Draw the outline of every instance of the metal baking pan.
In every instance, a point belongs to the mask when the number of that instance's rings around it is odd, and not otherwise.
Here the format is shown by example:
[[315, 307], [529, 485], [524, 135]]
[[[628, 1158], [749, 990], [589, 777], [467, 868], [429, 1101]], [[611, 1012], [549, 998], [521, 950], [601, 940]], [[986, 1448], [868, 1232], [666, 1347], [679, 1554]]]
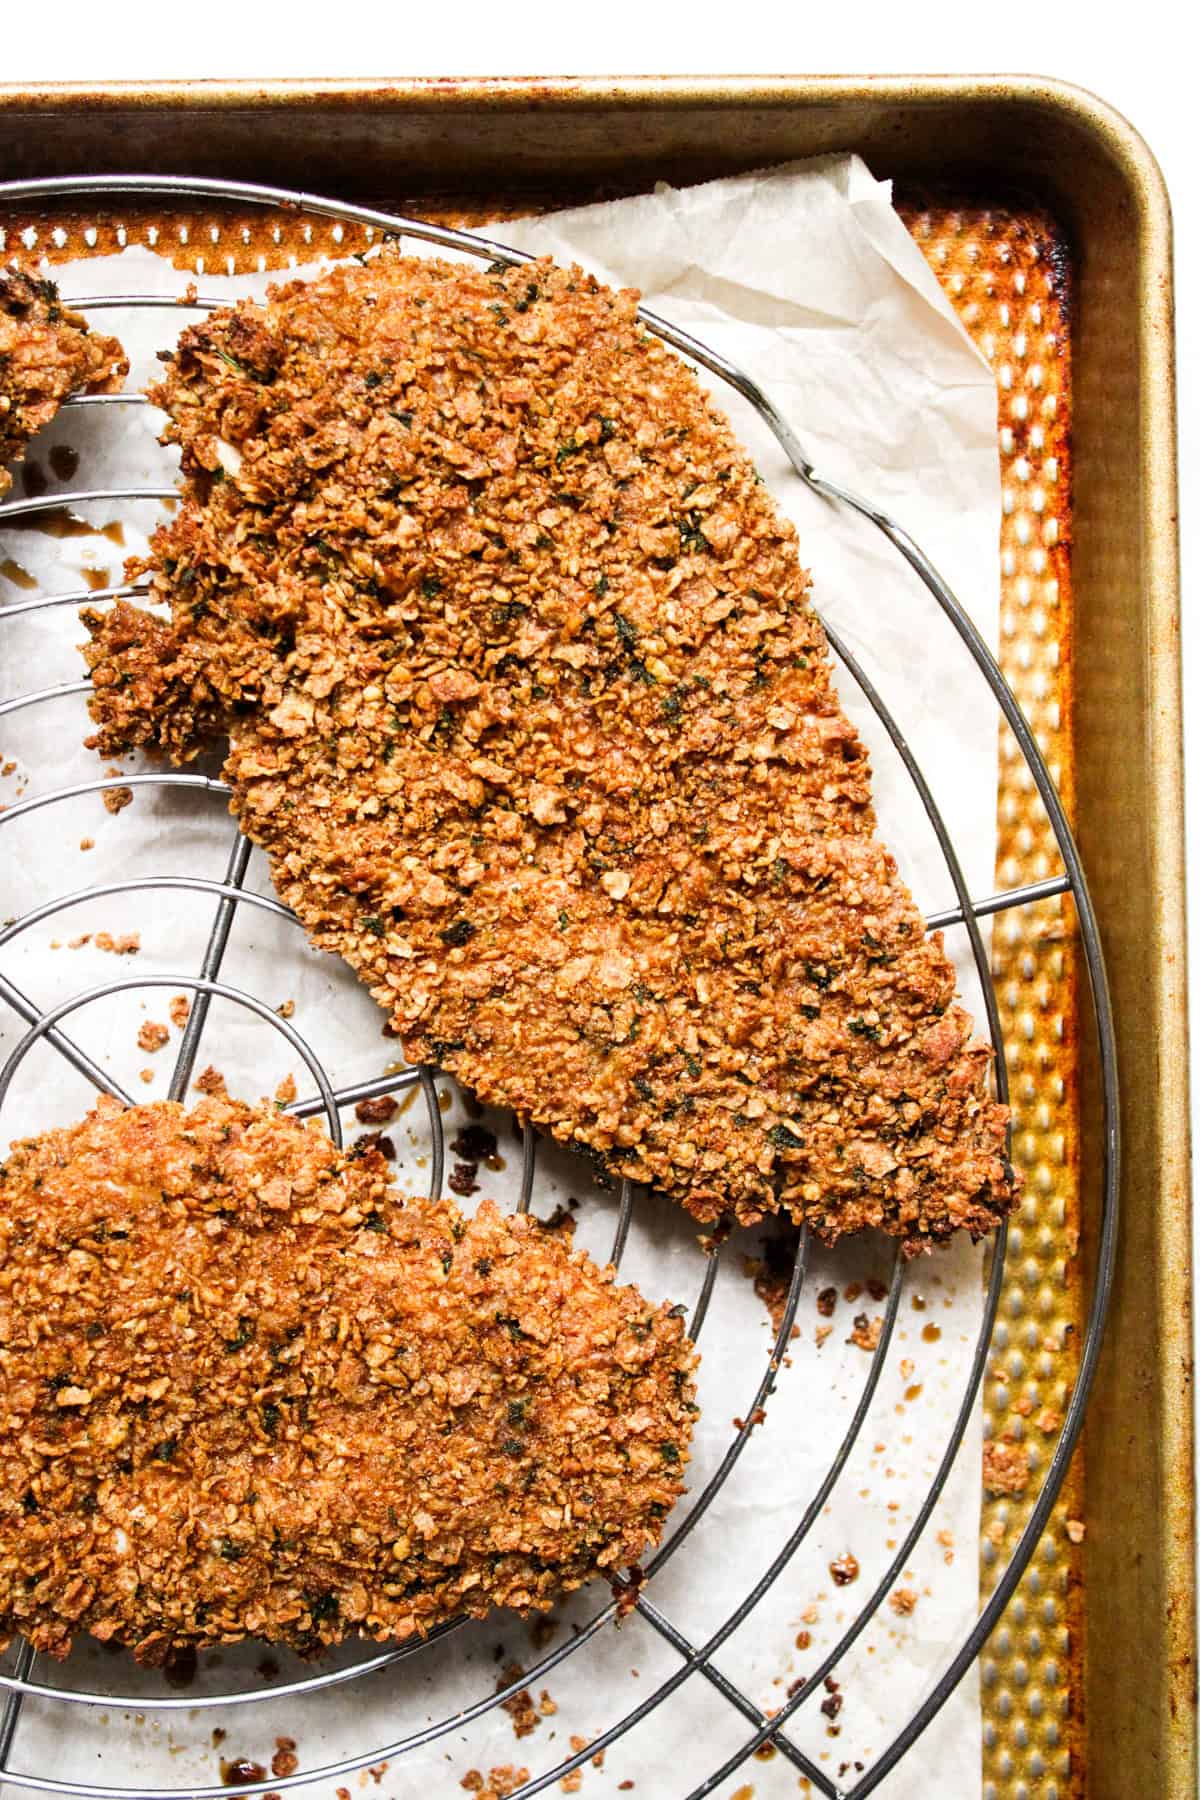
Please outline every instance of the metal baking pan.
[[[685, 182], [820, 153], [853, 150], [891, 179], [911, 227], [969, 267], [973, 232], [1032, 233], [1037, 254], [1062, 262], [1055, 281], [1069, 410], [1059, 524], [1064, 609], [1054, 745], [1104, 936], [1120, 1037], [1124, 1163], [1121, 1248], [1108, 1336], [1067, 1505], [1086, 1519], [1086, 1537], [1069, 1548], [1061, 1626], [1066, 1633], [1066, 1782], [1037, 1760], [1025, 1726], [1030, 1657], [1038, 1654], [1032, 1612], [1014, 1607], [984, 1669], [985, 1775], [994, 1794], [1192, 1795], [1195, 1791], [1195, 1625], [1186, 999], [1171, 247], [1168, 199], [1152, 156], [1127, 123], [1097, 100], [1065, 85], [1028, 78], [799, 78], [783, 79], [154, 85], [0, 90], [0, 180], [138, 169], [294, 186], [400, 210], [476, 216], [640, 190], [661, 179]], [[1095, 1085], [1086, 1042], [1072, 1042], [1070, 995], [1064, 996], [1072, 1147], [1064, 1158], [1086, 1264], [1094, 1194]]]

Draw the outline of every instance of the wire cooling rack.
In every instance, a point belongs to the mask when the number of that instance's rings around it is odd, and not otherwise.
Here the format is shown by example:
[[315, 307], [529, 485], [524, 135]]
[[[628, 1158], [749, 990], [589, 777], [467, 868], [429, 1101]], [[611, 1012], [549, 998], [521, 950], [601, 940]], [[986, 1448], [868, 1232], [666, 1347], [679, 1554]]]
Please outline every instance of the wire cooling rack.
[[[882, 1327], [856, 1404], [823, 1475], [775, 1556], [727, 1617], [695, 1643], [654, 1602], [655, 1577], [685, 1546], [742, 1456], [755, 1423], [779, 1376], [811, 1257], [804, 1232], [769, 1354], [716, 1470], [675, 1512], [669, 1533], [627, 1601], [677, 1658], [677, 1666], [642, 1701], [555, 1765], [513, 1789], [514, 1800], [547, 1790], [644, 1721], [685, 1683], [700, 1678], [746, 1726], [737, 1746], [687, 1797], [712, 1795], [754, 1753], [769, 1745], [829, 1800], [859, 1800], [876, 1789], [939, 1712], [999, 1621], [1043, 1533], [1078, 1437], [1097, 1357], [1113, 1272], [1118, 1171], [1117, 1078], [1113, 1024], [1096, 921], [1063, 807], [1033, 732], [979, 632], [927, 557], [891, 517], [817, 471], [789, 424], [745, 371], [645, 309], [643, 325], [744, 396], [768, 424], [800, 479], [822, 500], [850, 509], [886, 538], [932, 594], [1012, 732], [1051, 826], [1062, 868], [1041, 881], [973, 897], [929, 785], [888, 705], [837, 633], [825, 625], [834, 652], [875, 713], [904, 765], [940, 847], [957, 903], [927, 920], [929, 927], [964, 927], [982, 989], [1000, 1099], [1009, 1097], [1000, 1011], [979, 923], [986, 916], [1069, 893], [1076, 911], [1100, 1065], [1102, 1201], [1090, 1298], [1074, 1388], [1032, 1510], [986, 1603], [920, 1704], [853, 1785], [841, 1786], [789, 1734], [789, 1724], [819, 1693], [872, 1622], [928, 1526], [963, 1444], [991, 1350], [1004, 1281], [1007, 1227], [995, 1237], [981, 1326], [933, 1478], [883, 1575], [819, 1663], [769, 1716], [723, 1672], [716, 1658], [806, 1543], [860, 1436], [895, 1339], [904, 1265], [895, 1260]], [[0, 1109], [21, 1065], [36, 1045], [47, 1043], [98, 1089], [131, 1104], [135, 1098], [71, 1036], [71, 1015], [98, 1001], [149, 988], [184, 989], [194, 997], [168, 1088], [173, 1100], [186, 1095], [214, 999], [243, 1007], [280, 1033], [311, 1074], [312, 1090], [289, 1104], [298, 1117], [322, 1114], [334, 1141], [342, 1142], [341, 1107], [415, 1087], [423, 1094], [431, 1137], [430, 1189], [440, 1195], [445, 1173], [445, 1137], [435, 1069], [409, 1068], [354, 1085], [338, 1084], [304, 1034], [257, 996], [220, 978], [237, 909], [256, 908], [300, 930], [288, 908], [245, 885], [252, 846], [238, 834], [221, 881], [182, 874], [99, 883], [38, 905], [0, 929], [0, 947], [84, 900], [173, 889], [210, 897], [215, 904], [199, 972], [122, 978], [73, 995], [46, 1009], [0, 973], [0, 997], [29, 1027], [0, 1071]], [[507, 263], [525, 256], [477, 234], [299, 193], [241, 183], [140, 176], [0, 183], [0, 203], [75, 201], [122, 194], [163, 202], [207, 200], [321, 216]], [[114, 1786], [48, 1777], [12, 1761], [21, 1708], [28, 1697], [69, 1709], [111, 1707], [126, 1697], [114, 1687], [83, 1691], [56, 1682], [22, 1643], [9, 1673], [1, 1673], [0, 1779], [32, 1790], [86, 1796], [218, 1797], [227, 1786]], [[241, 1792], [286, 1791], [400, 1759], [461, 1729], [584, 1652], [619, 1610], [616, 1595], [569, 1638], [498, 1689], [391, 1742], [379, 1742], [344, 1759], [239, 1785]], [[460, 1628], [452, 1622], [425, 1639], [264, 1687], [261, 1681], [206, 1694], [136, 1695], [137, 1710], [160, 1717], [278, 1699], [300, 1700], [417, 1658]], [[111, 775], [20, 800], [0, 814], [0, 827], [60, 802], [118, 787], [190, 790], [219, 805], [229, 797], [223, 782], [194, 772]], [[174, 486], [66, 490], [0, 504], [0, 532], [14, 516], [75, 503], [173, 499]], [[135, 595], [137, 585], [31, 597], [0, 609], [0, 620]], [[85, 313], [178, 305], [174, 299], [145, 294], [63, 297]], [[720, 1252], [707, 1256], [688, 1326], [700, 1338], [722, 1264]], [[23, 693], [0, 703], [0, 719], [87, 688], [83, 681]], [[528, 1127], [523, 1134], [518, 1205], [528, 1209], [536, 1186], [538, 1139]], [[611, 1253], [617, 1265], [625, 1251], [636, 1195], [621, 1185]], [[73, 407], [145, 405], [136, 393], [78, 397]], [[197, 297], [189, 303], [201, 312], [219, 303]]]

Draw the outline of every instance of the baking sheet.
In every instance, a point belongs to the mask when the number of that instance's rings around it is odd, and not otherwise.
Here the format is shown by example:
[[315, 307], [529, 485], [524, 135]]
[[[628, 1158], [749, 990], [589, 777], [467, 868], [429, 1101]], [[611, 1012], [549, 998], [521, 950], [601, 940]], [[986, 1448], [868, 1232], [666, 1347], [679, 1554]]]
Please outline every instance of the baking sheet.
[[[997, 497], [994, 385], [878, 184], [851, 158], [505, 226], [498, 234], [642, 288], [648, 303], [745, 364], [773, 394], [823, 468], [884, 502], [927, 545], [994, 642]], [[851, 1463], [797, 1560], [716, 1661], [759, 1705], [776, 1706], [866, 1597], [925, 1489], [962, 1390], [980, 1308], [978, 1254], [963, 1245], [910, 1273], [893, 1354]], [[956, 638], [885, 546], [805, 494], [756, 418], [723, 389], [719, 394], [771, 486], [798, 521], [819, 604], [879, 681], [930, 776], [976, 893], [993, 885], [995, 718]], [[112, 1711], [76, 1718], [67, 1743], [55, 1711], [27, 1706], [14, 1761], [57, 1777], [197, 1785], [217, 1779], [219, 1754], [269, 1759], [276, 1734], [295, 1736], [304, 1770], [394, 1739], [487, 1692], [508, 1656], [534, 1660], [528, 1628], [499, 1619], [325, 1699], [174, 1720], [172, 1733]], [[856, 1312], [880, 1313], [883, 1301], [839, 1299], [831, 1322], [815, 1311], [820, 1290], [887, 1278], [891, 1251], [871, 1242], [813, 1259], [790, 1366], [730, 1485], [650, 1596], [695, 1642], [731, 1612], [797, 1519], [847, 1425], [870, 1360], [847, 1337]], [[811, 1703], [792, 1733], [830, 1772], [876, 1753], [908, 1714], [976, 1609], [979, 1435], [975, 1426], [906, 1586], [919, 1596], [907, 1619], [884, 1608], [839, 1673], [843, 1704], [832, 1719]], [[233, 834], [217, 803], [140, 790], [131, 810], [112, 817], [95, 796], [6, 824], [3, 909], [6, 916], [84, 882], [186, 870], [219, 878]], [[646, 1697], [679, 1661], [638, 1619], [601, 1634], [546, 1679], [559, 1710], [517, 1743], [503, 1714], [409, 1754], [382, 1777], [390, 1793], [451, 1792], [466, 1771], [515, 1763], [536, 1773]], [[73, 909], [0, 952], [0, 966], [44, 1004], [102, 980], [197, 968], [213, 901], [168, 904], [160, 894], [151, 908], [116, 898]], [[379, 1036], [378, 1015], [339, 968], [299, 946], [298, 933], [247, 910], [236, 927], [223, 977], [276, 1003], [294, 998], [297, 1023], [342, 1080], [378, 1073], [393, 1051]], [[749, 1403], [771, 1337], [761, 1302], [736, 1270], [757, 1234], [730, 1244], [703, 1339], [702, 1424], [692, 1486], [697, 1493]], [[749, 1729], [697, 1677], [610, 1752], [603, 1775], [587, 1767], [585, 1789], [633, 1779], [642, 1793], [687, 1792]], [[153, 414], [106, 408], [65, 414], [39, 449], [66, 442], [82, 452], [77, 486], [163, 480]], [[22, 758], [4, 786], [41, 791], [94, 775], [80, 700], [64, 699], [0, 722], [0, 753]], [[952, 900], [936, 845], [871, 717], [843, 680], [845, 701], [874, 748], [880, 817], [920, 903], [932, 910]], [[141, 1095], [162, 1094], [171, 1051], [145, 1058], [133, 1045], [140, 1020], [166, 1017], [165, 995], [134, 996], [72, 1016], [72, 1034]], [[884, 1791], [929, 1793], [931, 1766], [943, 1791], [970, 1800], [980, 1785], [978, 1703], [969, 1677], [910, 1768], [902, 1765]], [[704, 1268], [687, 1221], [660, 1203], [639, 1205], [625, 1267], [651, 1293], [692, 1300]], [[77, 627], [69, 611], [5, 623], [5, 691], [78, 679]], [[295, 1060], [257, 1020], [218, 1005], [205, 1044], [239, 1093], [267, 1092]], [[0, 1123], [0, 1139], [78, 1114], [87, 1094], [44, 1047], [23, 1065]], [[49, 592], [77, 585], [81, 564], [116, 570], [121, 554], [105, 538], [58, 541], [18, 531], [5, 547]], [[132, 251], [56, 270], [65, 293], [181, 288], [185, 278], [160, 257]], [[537, 1210], [570, 1193], [579, 1200], [580, 1240], [605, 1255], [616, 1209], [572, 1160], [546, 1156]], [[119, 315], [143, 375], [175, 325], [160, 314]], [[796, 1775], [778, 1756], [729, 1782], [762, 1795], [795, 1791]], [[413, 1181], [428, 1148], [417, 1105], [393, 1133]], [[125, 960], [73, 939], [98, 929], [141, 932], [140, 952]], [[98, 1685], [143, 1679], [108, 1656], [80, 1657], [79, 1680]], [[487, 1173], [485, 1191], [512, 1200], [516, 1145], [500, 1129], [507, 1169]], [[237, 1651], [200, 1673], [210, 1691], [262, 1654]], [[828, 1564], [849, 1549], [861, 1565], [857, 1582], [836, 1590]], [[564, 1610], [578, 1624], [602, 1603], [594, 1590]], [[208, 294], [256, 285], [220, 282], [209, 267], [198, 278]], [[123, 507], [120, 517], [150, 525], [154, 509]], [[209, 1740], [214, 1723], [230, 1732], [219, 1751]]]

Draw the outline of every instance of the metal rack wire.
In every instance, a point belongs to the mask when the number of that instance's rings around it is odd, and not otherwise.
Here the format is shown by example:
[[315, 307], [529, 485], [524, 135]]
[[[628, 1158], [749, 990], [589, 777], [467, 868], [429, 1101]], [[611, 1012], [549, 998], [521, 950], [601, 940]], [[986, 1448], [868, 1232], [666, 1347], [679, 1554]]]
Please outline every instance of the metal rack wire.
[[[897, 1255], [881, 1330], [856, 1407], [821, 1479], [784, 1542], [736, 1608], [700, 1643], [692, 1643], [652, 1599], [655, 1575], [685, 1546], [743, 1454], [757, 1415], [778, 1380], [809, 1261], [804, 1233], [772, 1347], [720, 1463], [705, 1485], [678, 1507], [665, 1542], [649, 1560], [632, 1601], [638, 1615], [678, 1657], [678, 1667], [644, 1699], [579, 1749], [515, 1789], [514, 1800], [542, 1792], [630, 1731], [695, 1675], [709, 1684], [747, 1725], [739, 1747], [687, 1797], [713, 1794], [757, 1748], [768, 1743], [829, 1800], [861, 1800], [876, 1789], [939, 1711], [998, 1622], [1042, 1534], [1077, 1440], [1098, 1354], [1115, 1255], [1118, 1165], [1117, 1078], [1113, 1024], [1096, 921], [1066, 815], [1032, 731], [977, 629], [924, 553], [889, 516], [817, 472], [790, 426], [746, 373], [666, 321], [643, 309], [643, 325], [748, 399], [771, 429], [800, 479], [822, 500], [850, 509], [886, 537], [936, 600], [1010, 727], [1052, 826], [1062, 872], [997, 894], [972, 897], [931, 789], [887, 703], [837, 634], [825, 624], [833, 651], [876, 715], [902, 760], [940, 847], [956, 904], [928, 918], [929, 927], [964, 927], [984, 997], [999, 1096], [1007, 1099], [1007, 1072], [1000, 1012], [979, 921], [988, 915], [1069, 893], [1076, 909], [1100, 1059], [1102, 1104], [1102, 1207], [1093, 1286], [1075, 1386], [1032, 1513], [986, 1603], [922, 1703], [854, 1785], [843, 1789], [797, 1744], [787, 1728], [871, 1623], [927, 1526], [963, 1443], [989, 1356], [1004, 1277], [1007, 1231], [995, 1239], [982, 1323], [943, 1452], [922, 1502], [883, 1575], [815, 1669], [770, 1717], [723, 1672], [715, 1659], [802, 1547], [844, 1469], [866, 1420], [893, 1342], [905, 1274]], [[36, 1044], [48, 1043], [95, 1087], [129, 1103], [133, 1097], [70, 1036], [71, 1015], [114, 994], [149, 987], [185, 988], [194, 998], [170, 1080], [171, 1099], [187, 1092], [213, 998], [244, 1007], [279, 1031], [312, 1075], [312, 1090], [289, 1104], [298, 1117], [323, 1114], [334, 1141], [342, 1141], [341, 1107], [418, 1085], [424, 1096], [432, 1141], [430, 1192], [441, 1194], [446, 1146], [434, 1069], [412, 1068], [354, 1085], [338, 1085], [303, 1034], [255, 995], [220, 978], [231, 929], [239, 907], [257, 908], [300, 929], [287, 907], [244, 886], [251, 845], [238, 834], [221, 881], [175, 873], [99, 884], [44, 902], [0, 929], [0, 947], [82, 901], [120, 893], [185, 890], [216, 901], [199, 972], [114, 980], [45, 1008], [0, 974], [0, 997], [29, 1027], [0, 1071], [0, 1109], [19, 1068]], [[0, 205], [119, 195], [298, 210], [510, 264], [526, 257], [480, 235], [301, 193], [240, 183], [133, 175], [0, 184]], [[325, 1765], [244, 1785], [242, 1792], [280, 1791], [337, 1779], [446, 1737], [584, 1651], [618, 1612], [616, 1596], [576, 1633], [499, 1690], [404, 1736]], [[199, 1800], [216, 1800], [224, 1786], [149, 1789], [53, 1779], [11, 1762], [22, 1703], [29, 1696], [71, 1707], [110, 1706], [113, 1691], [70, 1691], [41, 1672], [28, 1645], [21, 1645], [12, 1672], [0, 1676], [6, 1698], [0, 1724], [0, 1778], [33, 1790], [85, 1797], [187, 1793]], [[137, 1696], [138, 1710], [158, 1714], [314, 1695], [421, 1655], [429, 1641], [408, 1643], [300, 1679], [207, 1695]], [[0, 828], [44, 807], [115, 787], [158, 786], [224, 802], [225, 784], [201, 774], [157, 773], [98, 778], [19, 801], [0, 814]], [[0, 503], [0, 520], [66, 503], [172, 498], [170, 486], [68, 491]], [[136, 594], [137, 585], [40, 596], [0, 608], [0, 620]], [[178, 305], [153, 294], [65, 297], [82, 312]], [[722, 1264], [719, 1250], [707, 1258], [689, 1319], [691, 1336], [700, 1337]], [[0, 704], [0, 717], [88, 690], [86, 681], [26, 692]], [[527, 1127], [523, 1139], [519, 1205], [529, 1208], [537, 1174], [537, 1137]], [[620, 1264], [636, 1198], [627, 1182], [620, 1192], [611, 1259]], [[110, 407], [146, 404], [140, 395], [83, 396], [69, 405]], [[192, 297], [189, 305], [204, 311], [219, 302]], [[460, 1628], [452, 1622], [433, 1635], [442, 1639]]]

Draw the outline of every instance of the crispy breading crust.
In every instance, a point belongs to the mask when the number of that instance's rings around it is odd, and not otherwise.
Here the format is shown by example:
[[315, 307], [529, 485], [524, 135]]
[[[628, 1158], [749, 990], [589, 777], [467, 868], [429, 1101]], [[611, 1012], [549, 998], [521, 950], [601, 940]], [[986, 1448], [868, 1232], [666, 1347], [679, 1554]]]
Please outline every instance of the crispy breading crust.
[[172, 1646], [229, 1642], [250, 1634], [310, 1651], [354, 1633], [396, 1640], [499, 1605], [540, 1610], [593, 1575], [637, 1563], [681, 1491], [692, 1426], [695, 1357], [677, 1313], [653, 1305], [528, 1217], [505, 1217], [489, 1202], [469, 1221], [453, 1205], [399, 1197], [376, 1149], [342, 1155], [321, 1130], [220, 1094], [186, 1112], [171, 1102], [123, 1109], [106, 1099], [79, 1125], [17, 1144], [0, 1175], [0, 1628], [60, 1657], [79, 1631], [131, 1645], [143, 1661], [159, 1661]]
[[221, 313], [185, 333], [154, 398], [183, 454], [184, 504], [153, 540], [153, 593], [172, 608], [169, 625], [127, 606], [87, 617], [99, 747], [107, 754], [140, 743], [184, 761], [227, 732], [234, 811], [270, 857], [275, 886], [318, 944], [347, 958], [389, 1012], [409, 1057], [441, 1063], [479, 1094], [675, 1196], [702, 1221], [785, 1210], [826, 1237], [877, 1224], [917, 1250], [961, 1227], [982, 1234], [1011, 1208], [1015, 1183], [1004, 1156], [1006, 1112], [986, 1097], [989, 1054], [953, 1000], [954, 972], [875, 836], [866, 752], [838, 705], [793, 532], [688, 367], [636, 323], [636, 297], [548, 263], [485, 271], [388, 255]]
[[20, 458], [34, 434], [52, 419], [66, 397], [79, 391], [104, 392], [118, 390], [130, 366], [117, 339], [91, 332], [83, 316], [60, 305], [55, 283], [0, 268], [0, 500], [11, 489], [12, 477], [4, 465]]

